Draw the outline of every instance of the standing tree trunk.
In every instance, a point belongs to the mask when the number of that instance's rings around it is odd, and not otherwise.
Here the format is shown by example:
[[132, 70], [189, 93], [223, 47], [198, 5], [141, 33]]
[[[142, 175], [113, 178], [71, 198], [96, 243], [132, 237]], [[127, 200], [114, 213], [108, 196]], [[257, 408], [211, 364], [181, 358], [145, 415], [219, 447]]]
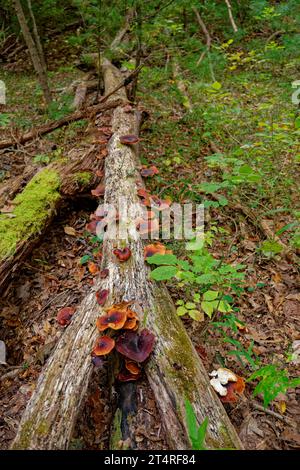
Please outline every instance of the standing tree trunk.
[[40, 57], [39, 46], [35, 43], [31, 33], [28, 26], [22, 6], [20, 0], [13, 0], [13, 3], [24, 38], [29, 51], [34, 68], [38, 76], [39, 81], [43, 92], [46, 103], [50, 104], [52, 100], [51, 93], [49, 88], [47, 79], [46, 68], [44, 67]]
[[46, 72], [47, 68], [44, 53], [41, 42], [36, 23], [34, 14], [32, 8], [31, 0], [27, 0], [28, 8], [32, 23], [33, 34], [35, 41], [36, 46], [38, 50], [40, 60], [42, 67]]

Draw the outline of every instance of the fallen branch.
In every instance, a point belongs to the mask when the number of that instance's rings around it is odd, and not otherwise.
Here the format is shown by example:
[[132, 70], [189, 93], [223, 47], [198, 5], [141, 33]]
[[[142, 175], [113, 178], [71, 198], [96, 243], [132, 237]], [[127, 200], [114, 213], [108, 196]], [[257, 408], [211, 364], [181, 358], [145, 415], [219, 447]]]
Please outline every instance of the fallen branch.
[[228, 11], [229, 18], [233, 29], [236, 34], [238, 32], [238, 28], [235, 22], [232, 12], [232, 8], [231, 4], [229, 0], [225, 0], [225, 1]]
[[77, 111], [71, 114], [60, 119], [43, 125], [23, 134], [19, 137], [14, 139], [9, 139], [0, 141], [0, 149], [3, 149], [13, 147], [17, 144], [23, 144], [40, 136], [50, 133], [55, 130], [70, 124], [71, 123], [90, 116], [94, 116], [99, 112], [113, 108], [119, 105], [119, 101], [110, 101], [109, 103], [105, 103], [106, 99], [102, 99], [101, 103], [82, 109], [84, 110]]
[[196, 7], [192, 7], [192, 9], [194, 12], [196, 16], [198, 22], [206, 38], [206, 48], [202, 53], [200, 57], [197, 62], [197, 65], [199, 65], [202, 61], [205, 56], [206, 53], [209, 53], [211, 46], [211, 41], [212, 43], [211, 37], [207, 29], [205, 24], [202, 19], [198, 10]]

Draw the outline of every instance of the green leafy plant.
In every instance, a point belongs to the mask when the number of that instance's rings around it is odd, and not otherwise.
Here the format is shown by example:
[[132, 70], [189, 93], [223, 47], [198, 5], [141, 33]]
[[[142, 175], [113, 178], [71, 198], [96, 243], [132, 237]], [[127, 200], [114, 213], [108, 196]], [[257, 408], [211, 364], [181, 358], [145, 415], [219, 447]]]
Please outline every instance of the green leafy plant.
[[177, 312], [178, 316], [183, 316], [187, 314], [188, 315], [194, 320], [199, 321], [203, 320], [203, 314], [200, 308], [199, 304], [200, 298], [200, 294], [196, 293], [198, 294], [194, 294], [193, 298], [194, 302], [185, 302], [182, 300], [178, 300], [175, 305], [178, 305]]
[[[225, 264], [214, 258], [204, 246], [202, 249], [196, 251], [192, 254], [188, 254], [190, 261], [179, 259], [174, 255], [167, 254], [165, 255], [156, 254], [146, 260], [149, 264], [158, 266], [151, 273], [151, 278], [158, 281], [167, 280], [175, 277], [181, 286], [188, 284], [200, 285], [205, 292], [210, 286], [215, 285], [222, 289], [229, 288], [236, 290], [240, 287], [244, 279], [244, 274], [242, 271], [245, 265], [239, 264], [235, 265]], [[203, 301], [210, 301], [208, 298], [210, 294], [207, 294], [207, 298], [204, 298]], [[224, 306], [223, 310], [228, 311]]]
[[10, 115], [7, 113], [0, 113], [0, 128], [2, 127], [4, 128], [8, 126], [11, 120]]
[[207, 450], [205, 443], [205, 438], [207, 430], [208, 422], [208, 418], [206, 417], [199, 427], [196, 416], [190, 401], [186, 399], [185, 401], [185, 405], [186, 421], [188, 430], [189, 438], [191, 442], [193, 450]]
[[279, 393], [286, 393], [287, 389], [294, 388], [300, 385], [300, 378], [290, 379], [286, 370], [287, 369], [280, 369], [273, 364], [268, 365], [263, 367], [256, 371], [249, 377], [247, 381], [252, 381], [260, 378], [260, 380], [253, 392], [253, 395], [256, 396], [260, 394], [263, 396], [263, 402], [265, 408], [276, 398]]
[[271, 258], [281, 253], [283, 249], [282, 245], [278, 242], [274, 240], [265, 240], [261, 245], [260, 250], [263, 255], [269, 258]]

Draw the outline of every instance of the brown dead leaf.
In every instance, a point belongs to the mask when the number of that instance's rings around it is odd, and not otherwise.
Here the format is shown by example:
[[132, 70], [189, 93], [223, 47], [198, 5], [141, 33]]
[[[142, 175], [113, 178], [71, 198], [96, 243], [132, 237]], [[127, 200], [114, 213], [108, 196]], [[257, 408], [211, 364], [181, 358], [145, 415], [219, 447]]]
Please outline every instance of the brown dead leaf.
[[274, 307], [272, 301], [272, 297], [266, 294], [263, 294], [265, 299], [265, 301], [267, 305], [268, 309], [271, 314], [274, 312]]
[[64, 227], [64, 232], [68, 235], [76, 237], [77, 235], [76, 231], [73, 227], [67, 226]]

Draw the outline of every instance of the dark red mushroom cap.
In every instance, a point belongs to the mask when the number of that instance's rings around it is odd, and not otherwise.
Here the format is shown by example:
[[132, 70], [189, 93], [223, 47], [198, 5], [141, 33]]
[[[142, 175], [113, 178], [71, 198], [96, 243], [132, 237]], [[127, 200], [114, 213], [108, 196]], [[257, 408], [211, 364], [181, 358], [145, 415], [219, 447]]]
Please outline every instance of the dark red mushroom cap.
[[129, 134], [131, 135], [126, 135], [120, 136], [120, 142], [125, 145], [133, 145], [140, 141], [139, 137], [133, 134]]
[[94, 196], [98, 197], [103, 196], [105, 192], [105, 188], [104, 184], [99, 184], [95, 189], [91, 190], [91, 194]]
[[95, 356], [100, 356], [108, 354], [114, 349], [115, 345], [115, 340], [112, 338], [108, 336], [102, 336], [97, 339], [97, 340], [92, 351], [92, 355]]
[[159, 173], [159, 172], [156, 166], [150, 166], [149, 168], [145, 167], [142, 168], [140, 172], [142, 177], [151, 177]]
[[72, 316], [75, 312], [75, 308], [73, 307], [65, 307], [61, 309], [60, 309], [57, 315], [56, 321], [62, 326], [66, 326], [70, 324]]
[[124, 262], [128, 260], [129, 259], [131, 255], [131, 251], [130, 248], [126, 247], [122, 249], [117, 249], [113, 250], [113, 252], [117, 258], [118, 258], [120, 262]]
[[145, 329], [139, 334], [134, 331], [127, 331], [118, 338], [116, 342], [116, 347], [117, 351], [129, 359], [139, 363], [144, 362], [148, 358], [151, 353], [153, 349], [155, 337], [149, 330]]
[[100, 278], [102, 278], [103, 279], [108, 277], [109, 273], [109, 269], [105, 268], [106, 269], [101, 270], [99, 274]]
[[96, 296], [98, 304], [102, 306], [104, 305], [106, 301], [109, 294], [109, 290], [107, 289], [102, 289], [104, 290], [99, 290], [96, 292]]

